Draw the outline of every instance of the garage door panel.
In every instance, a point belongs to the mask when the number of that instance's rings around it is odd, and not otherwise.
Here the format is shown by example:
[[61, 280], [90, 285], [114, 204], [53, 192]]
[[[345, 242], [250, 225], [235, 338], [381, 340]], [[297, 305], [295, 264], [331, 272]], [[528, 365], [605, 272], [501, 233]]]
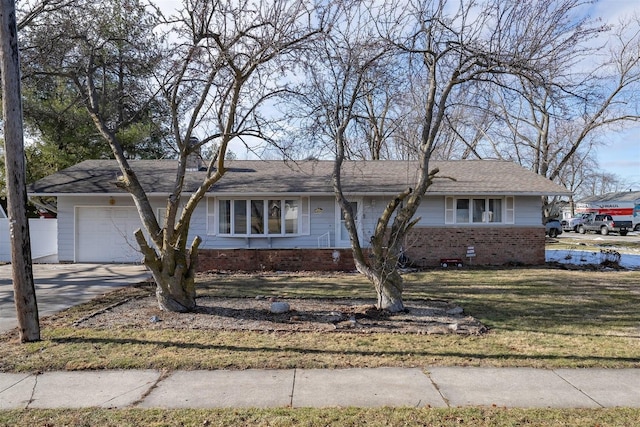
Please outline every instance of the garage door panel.
[[140, 262], [142, 258], [133, 234], [136, 229], [141, 228], [141, 222], [135, 207], [85, 207], [77, 209], [76, 222], [76, 262], [108, 262], [113, 263]]

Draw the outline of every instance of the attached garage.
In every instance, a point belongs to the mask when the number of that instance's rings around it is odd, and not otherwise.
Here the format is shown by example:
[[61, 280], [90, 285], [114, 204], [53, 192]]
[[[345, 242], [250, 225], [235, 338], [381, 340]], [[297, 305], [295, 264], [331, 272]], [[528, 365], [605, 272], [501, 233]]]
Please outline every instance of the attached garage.
[[133, 207], [76, 207], [75, 262], [133, 263], [142, 261], [142, 256], [138, 249], [137, 243], [133, 234], [136, 229], [142, 228], [140, 219], [137, 210]]

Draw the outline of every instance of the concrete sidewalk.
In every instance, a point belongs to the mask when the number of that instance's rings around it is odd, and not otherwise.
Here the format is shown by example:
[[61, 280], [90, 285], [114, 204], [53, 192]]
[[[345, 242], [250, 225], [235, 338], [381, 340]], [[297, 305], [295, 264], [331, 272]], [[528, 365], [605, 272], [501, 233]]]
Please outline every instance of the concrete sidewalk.
[[34, 374], [0, 373], [0, 409], [45, 408], [77, 408], [92, 407], [115, 408], [134, 407], [145, 408], [302, 407], [431, 407], [490, 406], [528, 408], [567, 408], [640, 407], [640, 369], [566, 369], [431, 367], [424, 371], [418, 368], [341, 369], [332, 370], [314, 369], [217, 371], [176, 371], [165, 374], [152, 370], [57, 372]]

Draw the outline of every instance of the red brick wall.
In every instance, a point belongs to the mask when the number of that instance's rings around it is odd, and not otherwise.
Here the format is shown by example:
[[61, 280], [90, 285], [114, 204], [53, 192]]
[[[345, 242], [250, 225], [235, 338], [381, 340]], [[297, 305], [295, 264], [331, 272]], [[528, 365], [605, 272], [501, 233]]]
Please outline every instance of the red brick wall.
[[[221, 270], [242, 271], [303, 271], [307, 270], [318, 271], [351, 271], [355, 270], [351, 249], [234, 249], [222, 250], [200, 249], [199, 254], [199, 271]], [[334, 259], [334, 252], [338, 253], [340, 258]]]
[[[407, 239], [406, 253], [415, 265], [424, 267], [439, 266], [441, 258], [461, 258], [465, 264], [476, 265], [501, 265], [512, 263], [531, 265], [540, 265], [545, 263], [544, 247], [545, 243], [544, 227], [521, 228], [511, 227], [489, 228], [490, 227], [460, 228], [446, 227], [448, 228], [415, 228]], [[220, 270], [243, 271], [301, 271], [305, 270], [320, 271], [351, 271], [355, 269], [351, 249], [231, 249], [223, 250], [201, 249], [199, 253], [199, 271]], [[473, 246], [476, 254], [470, 263], [466, 255], [468, 246]], [[334, 261], [334, 251], [340, 254], [339, 258]]]
[[[465, 264], [478, 265], [501, 265], [512, 263], [531, 265], [540, 265], [545, 263], [545, 236], [544, 227], [501, 227], [497, 228], [491, 227], [449, 227], [445, 228], [417, 228], [412, 231], [412, 236], [407, 238], [407, 242], [405, 250], [409, 258], [419, 265], [430, 266], [438, 266], [441, 258], [461, 258]], [[476, 256], [470, 260], [466, 256], [468, 246], [473, 246]]]

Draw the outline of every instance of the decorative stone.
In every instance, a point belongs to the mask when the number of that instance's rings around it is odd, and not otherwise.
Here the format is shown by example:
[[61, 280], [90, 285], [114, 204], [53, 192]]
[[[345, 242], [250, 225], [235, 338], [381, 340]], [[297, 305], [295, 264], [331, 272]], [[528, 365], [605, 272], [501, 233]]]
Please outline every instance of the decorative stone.
[[271, 307], [270, 309], [271, 313], [278, 314], [285, 313], [289, 311], [290, 309], [290, 305], [286, 302], [280, 302], [276, 301], [271, 303]]
[[345, 320], [345, 316], [342, 313], [334, 311], [332, 311], [331, 313], [330, 311], [328, 318], [327, 317], [328, 322], [336, 324], [335, 323]]

